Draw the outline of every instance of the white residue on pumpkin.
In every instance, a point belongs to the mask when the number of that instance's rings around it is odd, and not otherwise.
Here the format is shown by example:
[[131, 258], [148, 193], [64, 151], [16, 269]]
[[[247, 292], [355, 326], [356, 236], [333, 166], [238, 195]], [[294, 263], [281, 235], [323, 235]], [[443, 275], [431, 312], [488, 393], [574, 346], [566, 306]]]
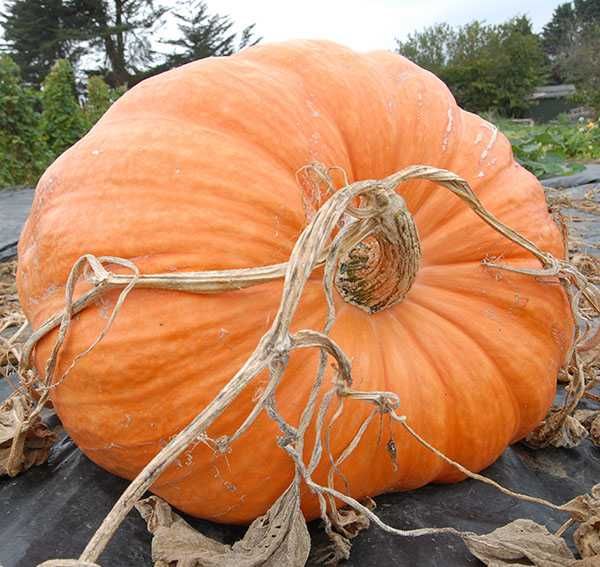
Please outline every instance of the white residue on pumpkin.
[[311, 140], [312, 143], [317, 144], [320, 142], [320, 135], [318, 132], [314, 132], [311, 136], [310, 140]]
[[130, 414], [126, 414], [123, 420], [122, 421], [123, 427], [127, 427], [131, 424], [132, 418]]
[[41, 297], [41, 299], [46, 299], [52, 295], [58, 290], [58, 286], [54, 284], [50, 284], [44, 291]]
[[175, 175], [180, 175], [181, 173], [181, 169], [177, 168], [175, 170]]
[[484, 126], [491, 131], [491, 135], [490, 140], [485, 148], [481, 154], [480, 161], [485, 161], [489, 154], [496, 141], [498, 133], [498, 129], [494, 126], [484, 121]]
[[493, 321], [498, 321], [498, 316], [494, 309], [490, 307], [487, 307], [484, 311], [483, 313], [484, 317], [488, 318]]
[[100, 155], [102, 153], [101, 150], [97, 149], [95, 149], [91, 151], [91, 154], [95, 156]]
[[189, 451], [185, 453], [185, 462], [186, 466], [191, 466], [193, 463], [193, 456], [191, 452], [192, 451]]
[[450, 106], [447, 113], [448, 117], [448, 121], [444, 136], [442, 143], [442, 149], [445, 153], [447, 150], [449, 142], [449, 137], [452, 131], [453, 125], [453, 116], [452, 107]]
[[279, 235], [279, 228], [281, 224], [280, 219], [278, 215], [276, 215], [275, 218], [275, 232], [274, 236], [277, 238]]
[[478, 175], [477, 176], [478, 178], [482, 178], [486, 175], [485, 174], [483, 171], [479, 171]]
[[317, 109], [314, 103], [311, 94], [311, 97], [307, 99], [307, 105], [309, 109], [312, 116], [316, 118], [320, 117], [321, 115], [320, 111]]
[[218, 336], [219, 339], [222, 339], [229, 334], [229, 331], [226, 329], [222, 327], [219, 331]]
[[483, 133], [481, 132], [479, 132], [476, 137], [474, 141], [474, 144], [477, 145], [482, 141], [483, 137]]

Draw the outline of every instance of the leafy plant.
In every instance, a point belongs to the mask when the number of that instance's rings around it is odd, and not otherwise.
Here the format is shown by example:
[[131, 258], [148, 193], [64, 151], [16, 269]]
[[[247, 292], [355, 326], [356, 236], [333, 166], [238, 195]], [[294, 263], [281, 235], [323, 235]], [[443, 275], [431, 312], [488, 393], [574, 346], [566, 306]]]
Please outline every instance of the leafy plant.
[[519, 162], [538, 177], [545, 177], [565, 175], [582, 170], [583, 166], [574, 160], [597, 159], [600, 155], [600, 126], [598, 122], [588, 121], [581, 121], [576, 124], [571, 123], [564, 118], [548, 125], [532, 126], [517, 125], [508, 121], [497, 121], [499, 126], [511, 141], [514, 153]]
[[41, 129], [50, 151], [55, 158], [72, 145], [82, 136], [86, 129], [85, 118], [76, 96], [75, 81], [72, 66], [67, 60], [59, 60], [54, 65], [44, 81], [42, 93], [42, 104], [43, 110], [41, 118]]
[[86, 129], [90, 129], [103, 115], [113, 103], [116, 100], [126, 91], [121, 87], [114, 89], [110, 88], [101, 76], [92, 76], [88, 78], [87, 87], [87, 98], [84, 107], [84, 115], [86, 123]]
[[22, 84], [19, 68], [9, 56], [1, 56], [0, 61], [0, 154], [2, 158], [0, 162], [0, 186], [8, 186], [25, 184], [33, 182], [46, 165], [47, 154], [39, 136], [38, 126], [39, 116], [35, 109], [37, 101], [36, 93]]

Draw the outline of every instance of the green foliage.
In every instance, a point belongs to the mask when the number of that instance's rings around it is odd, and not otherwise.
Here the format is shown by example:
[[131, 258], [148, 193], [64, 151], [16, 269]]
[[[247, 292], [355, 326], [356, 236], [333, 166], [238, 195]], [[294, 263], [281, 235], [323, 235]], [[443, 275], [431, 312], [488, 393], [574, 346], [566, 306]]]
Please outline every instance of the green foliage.
[[[81, 137], [102, 115], [115, 100], [124, 93], [124, 89], [112, 89], [99, 77], [89, 77], [88, 90], [85, 108], [81, 108], [76, 98], [73, 71], [69, 63], [63, 60], [57, 62], [44, 82], [44, 87], [41, 94], [24, 85], [17, 64], [8, 56], [1, 56], [0, 61], [0, 187], [28, 184], [35, 184], [39, 176], [56, 157]], [[41, 106], [43, 110], [41, 114], [36, 109]]]
[[100, 76], [90, 76], [87, 82], [87, 96], [84, 108], [84, 115], [86, 123], [86, 129], [90, 129], [102, 116], [115, 101], [125, 92], [124, 88], [111, 89], [108, 85]]
[[[157, 0], [6, 0], [5, 12], [0, 15], [0, 24], [4, 27], [5, 49], [15, 59], [28, 83], [39, 86], [57, 59], [68, 59], [75, 66], [84, 54], [87, 68], [82, 70], [89, 74], [101, 75], [112, 86], [132, 86], [145, 78], [186, 62], [208, 56], [228, 55], [259, 41], [254, 32], [254, 25], [246, 27], [238, 34], [233, 31], [233, 21], [227, 16], [209, 14], [206, 4], [198, 0], [179, 0], [175, 3]], [[177, 35], [164, 43], [176, 47], [173, 53], [161, 54], [153, 49], [152, 41], [165, 16], [177, 8], [182, 12], [174, 15], [178, 21]]]
[[600, 22], [594, 26], [587, 26], [580, 30], [573, 42], [560, 56], [558, 60], [558, 67], [562, 75], [567, 81], [575, 83], [578, 91], [576, 100], [581, 103], [590, 106], [600, 113]]
[[74, 63], [82, 53], [82, 47], [74, 42], [73, 11], [67, 0], [11, 0], [6, 6], [1, 18], [4, 33], [5, 49], [21, 69], [22, 76], [28, 84], [39, 86], [56, 60], [62, 58], [68, 58]]
[[43, 146], [40, 141], [37, 125], [39, 117], [35, 110], [36, 101], [36, 94], [30, 89], [22, 85], [19, 68], [9, 56], [1, 56], [0, 61], [0, 186], [28, 184], [34, 182], [44, 166], [46, 157]]
[[555, 10], [552, 19], [543, 29], [543, 41], [544, 49], [551, 65], [553, 79], [557, 82], [570, 82], [575, 83], [578, 89], [577, 101], [590, 106], [600, 112], [600, 0], [576, 0], [572, 3], [568, 2], [558, 6]]
[[409, 36], [405, 42], [397, 42], [397, 51], [439, 76], [450, 88], [460, 105], [471, 111], [478, 112], [494, 109], [504, 115], [515, 116], [521, 115], [530, 104], [528, 97], [536, 86], [542, 83], [544, 76], [544, 56], [540, 40], [532, 31], [531, 22], [525, 17], [517, 17], [499, 25], [489, 25], [476, 21], [458, 28], [452, 28], [446, 24], [440, 24]]
[[55, 158], [72, 145], [82, 136], [86, 129], [85, 118], [76, 96], [75, 81], [72, 67], [67, 60], [59, 60], [54, 65], [43, 83], [42, 96], [42, 102], [41, 131], [46, 141], [49, 150]]
[[151, 45], [152, 37], [168, 10], [167, 3], [151, 0], [68, 0], [75, 9], [80, 30], [79, 41], [88, 43], [94, 53], [98, 55], [97, 60], [99, 64], [94, 71], [102, 73], [109, 84], [113, 86], [128, 85], [136, 83], [136, 77], [152, 67], [155, 61], [156, 54]]
[[566, 3], [558, 6], [555, 10], [552, 19], [543, 29], [543, 44], [544, 50], [549, 56], [554, 57], [558, 56], [573, 40], [573, 36], [576, 29], [576, 18], [575, 11], [570, 3]]
[[112, 102], [111, 97], [111, 89], [101, 77], [97, 76], [90, 76], [87, 82], [87, 97], [84, 109], [87, 127], [90, 128], [97, 122], [110, 106]]
[[563, 118], [548, 125], [530, 126], [517, 125], [508, 121], [497, 121], [498, 126], [505, 133], [512, 143], [515, 156], [520, 163], [538, 177], [546, 177], [562, 175], [567, 175], [583, 168], [573, 160], [587, 160], [597, 158], [600, 154], [600, 122], [582, 121], [574, 124]]

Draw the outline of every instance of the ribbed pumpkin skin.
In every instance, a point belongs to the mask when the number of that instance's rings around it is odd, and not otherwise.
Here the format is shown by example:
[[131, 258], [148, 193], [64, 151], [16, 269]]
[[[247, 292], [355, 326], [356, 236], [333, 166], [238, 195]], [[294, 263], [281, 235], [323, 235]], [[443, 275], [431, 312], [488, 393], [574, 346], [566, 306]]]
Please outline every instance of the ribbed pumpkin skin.
[[[144, 81], [118, 101], [89, 134], [49, 167], [38, 186], [33, 209], [20, 241], [18, 283], [21, 302], [34, 328], [62, 306], [65, 280], [74, 261], [84, 253], [131, 258], [144, 273], [253, 267], [285, 261], [306, 221], [295, 171], [312, 160], [344, 167], [351, 181], [383, 177], [414, 163], [446, 168], [466, 178], [487, 207], [503, 221], [555, 255], [562, 255], [562, 237], [548, 214], [543, 191], [536, 179], [513, 161], [509, 143], [485, 121], [459, 109], [446, 87], [435, 77], [400, 56], [385, 52], [358, 54], [329, 42], [301, 41], [255, 47], [233, 57], [203, 60]], [[538, 267], [534, 259], [488, 227], [453, 194], [428, 182], [411, 182], [399, 188], [416, 220], [422, 241], [423, 259], [415, 284], [402, 304], [371, 316], [337, 298], [338, 316], [332, 336], [352, 359], [356, 389], [396, 391], [413, 428], [450, 457], [477, 471], [492, 463], [509, 444], [525, 436], [544, 416], [554, 396], [556, 376], [571, 340], [573, 323], [561, 286], [482, 267], [481, 259], [494, 255], [513, 265]], [[281, 281], [244, 290], [213, 295], [134, 289], [108, 335], [53, 394], [52, 399], [67, 432], [90, 459], [117, 475], [132, 479], [156, 452], [207, 404], [240, 367], [268, 327], [280, 302]], [[264, 414], [226, 456], [217, 456], [203, 443], [189, 450], [155, 484], [152, 491], [189, 514], [221, 522], [247, 522], [264, 512], [292, 480], [293, 464], [276, 443], [278, 428]], [[374, 420], [356, 451], [342, 467], [354, 498], [461, 479], [459, 475], [385, 418]], [[314, 380], [317, 353], [295, 352], [277, 395], [278, 408], [295, 423]], [[76, 317], [61, 359], [62, 367], [91, 342], [104, 324], [117, 295], [113, 293]], [[325, 312], [320, 272], [308, 282], [293, 328], [321, 328]], [[267, 377], [261, 375], [209, 431], [212, 438], [233, 432], [250, 410]], [[373, 406], [351, 400], [332, 431], [332, 448], [339, 455]], [[35, 362], [42, 371], [55, 334], [39, 345]], [[307, 517], [318, 515], [315, 499], [306, 493], [302, 502]], [[397, 468], [386, 446], [392, 435], [397, 451]], [[314, 476], [324, 482], [325, 465]]]

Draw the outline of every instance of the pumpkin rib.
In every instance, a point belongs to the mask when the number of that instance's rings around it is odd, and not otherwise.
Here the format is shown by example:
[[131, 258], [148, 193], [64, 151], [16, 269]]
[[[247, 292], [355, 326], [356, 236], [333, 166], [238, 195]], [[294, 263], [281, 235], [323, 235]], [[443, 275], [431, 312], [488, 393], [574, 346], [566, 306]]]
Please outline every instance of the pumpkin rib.
[[[544, 384], [551, 386], [545, 388], [548, 392], [542, 399], [548, 403], [542, 403], [539, 399], [534, 403], [525, 404], [521, 401], [520, 407], [525, 407], [530, 404], [536, 407], [541, 407], [540, 414], [526, 420], [524, 415], [517, 423], [516, 429], [518, 433], [513, 437], [511, 442], [515, 442], [522, 437], [543, 418], [545, 411], [542, 409], [553, 400], [555, 388], [555, 377], [562, 362], [561, 360], [555, 360], [553, 364], [553, 371], [544, 370], [543, 374], [547, 376], [545, 383], [537, 379], [531, 381], [540, 385]], [[529, 338], [531, 344], [534, 338], [536, 347], [531, 349], [535, 352], [539, 351], [539, 345], [547, 342], [547, 338], [539, 333], [533, 334], [533, 329], [537, 328], [537, 322], [535, 319], [527, 324], [527, 329], [522, 333], [524, 337]], [[468, 324], [468, 318], [464, 317], [462, 320], [450, 319], [448, 315], [440, 315], [449, 321], [463, 332], [467, 333], [484, 350], [482, 345], [472, 334], [467, 332]], [[513, 394], [516, 384], [514, 380], [508, 381], [507, 371], [505, 370], [499, 374]], [[446, 289], [440, 289], [444, 294], [458, 296], [464, 299], [464, 295], [454, 290]], [[477, 304], [486, 305], [485, 302], [471, 297], [469, 301], [464, 300], [465, 310], [470, 303]], [[536, 390], [530, 387], [526, 393], [530, 396], [542, 390], [540, 389]], [[428, 303], [424, 306], [432, 311], [436, 310]], [[544, 319], [541, 315], [539, 321], [543, 323]], [[418, 301], [414, 296], [413, 299], [414, 302]]]
[[[443, 390], [445, 385], [438, 374], [432, 358], [427, 350], [423, 350], [422, 344], [413, 331], [409, 326], [402, 323], [398, 318], [397, 309], [388, 309], [386, 312], [382, 313], [393, 320], [396, 325], [400, 326], [416, 347], [426, 361], [430, 368], [434, 370], [432, 374], [436, 377], [436, 381], [441, 385]], [[428, 483], [439, 476], [445, 467], [444, 463], [429, 452], [423, 451], [423, 447], [415, 445], [420, 452], [426, 455], [428, 459], [437, 469], [432, 469], [431, 464], [427, 469], [435, 471], [430, 473]], [[393, 428], [396, 436], [400, 433], [405, 433], [402, 429], [397, 426], [399, 425], [391, 422], [390, 427]], [[447, 435], [442, 441], [437, 441], [442, 446], [446, 446]], [[447, 405], [444, 405], [444, 421], [448, 414]], [[404, 302], [408, 304], [413, 302], [408, 295]], [[401, 414], [410, 414], [404, 411], [401, 404], [400, 409]], [[408, 443], [414, 443], [413, 438], [408, 438]], [[409, 459], [408, 463], [409, 467], [414, 465]], [[395, 487], [400, 488], [401, 484], [397, 483]], [[410, 419], [419, 419], [418, 415]], [[414, 376], [408, 378], [414, 380]]]
[[[236, 143], [244, 142], [253, 155], [257, 153], [264, 156], [265, 160], [271, 162], [288, 175], [293, 170], [289, 164], [284, 162], [276, 155], [269, 152], [261, 145], [257, 141], [250, 138], [239, 137], [239, 133], [234, 134], [226, 130], [215, 125], [199, 124], [191, 123], [182, 117], [170, 115], [161, 116], [158, 120], [160, 121], [176, 123], [180, 127], [187, 129], [197, 130], [197, 132], [210, 132], [216, 134], [220, 137]], [[154, 116], [154, 112], [147, 111], [146, 113], [140, 116], [125, 116], [119, 119], [113, 119], [109, 122], [114, 125], [122, 124], [130, 128], [132, 123], [138, 121], [143, 124], [147, 123], [149, 118], [154, 122], [158, 118]], [[296, 182], [293, 173], [290, 178], [294, 185]]]
[[[481, 427], [481, 415], [486, 415], [485, 410], [489, 411], [498, 407], [498, 397], [491, 397], [489, 408], [480, 408], [481, 396], [472, 399], [470, 408], [465, 405], [467, 394], [472, 394], [477, 388], [459, 388], [456, 381], [456, 375], [448, 375], [447, 379], [443, 378], [446, 369], [445, 365], [437, 363], [436, 368], [438, 375], [455, 400], [461, 402], [461, 428], [457, 422], [449, 424], [448, 431], [452, 433], [445, 445], [438, 444], [437, 448], [450, 458], [459, 462], [468, 468], [480, 470], [490, 464], [497, 459], [507, 445], [510, 438], [506, 435], [499, 436], [499, 431], [487, 430], [485, 436], [477, 433], [486, 430]], [[465, 476], [458, 473], [452, 465], [444, 462], [444, 466], [433, 482], [453, 482]], [[485, 383], [479, 381], [476, 385], [480, 388], [485, 387], [489, 390], [492, 386], [496, 395], [499, 382], [510, 405], [512, 401], [504, 383], [500, 381], [498, 375], [489, 377]], [[427, 307], [416, 304], [421, 311], [432, 314], [445, 324], [454, 329], [456, 324]], [[470, 435], [468, 455], [464, 454], [465, 435], [468, 431]], [[482, 450], [482, 445], [488, 445], [492, 437], [494, 450], [491, 454], [489, 448]], [[455, 349], [454, 341], [449, 349], [449, 353]], [[463, 353], [459, 351], [456, 360], [460, 360]], [[503, 426], [507, 423], [503, 415]], [[426, 348], [422, 341], [421, 348]], [[466, 375], [461, 372], [462, 377]], [[515, 428], [514, 423], [511, 428]]]
[[[457, 208], [453, 215], [449, 215], [447, 222], [443, 223], [438, 230], [424, 234], [422, 240], [424, 248], [435, 238], [441, 239], [442, 232], [447, 237], [461, 230], [470, 221], [466, 216], [475, 214], [470, 208], [466, 207]], [[501, 220], [509, 226], [520, 225], [520, 220], [524, 213], [512, 207], [511, 201], [502, 201], [500, 206], [486, 198], [486, 191], [479, 193], [485, 206], [495, 214]], [[549, 213], [545, 212], [537, 222], [532, 221], [527, 225], [520, 227], [520, 231], [531, 239], [537, 241], [529, 233], [539, 224], [543, 226], [552, 220]], [[527, 179], [523, 179], [524, 189], [520, 191], [521, 197], [516, 197], [513, 201], [522, 203], [526, 195], [533, 189], [538, 193], [537, 182], [532, 183]], [[532, 257], [527, 251], [508, 242], [504, 242], [514, 250], [508, 257], [524, 256]], [[477, 228], [483, 229], [486, 225], [482, 222]], [[498, 173], [504, 175], [510, 173], [506, 170]], [[516, 185], [513, 180], [512, 190], [515, 191]], [[547, 243], [536, 243], [543, 246]], [[496, 233], [493, 238], [498, 238]]]
[[[252, 62], [253, 66], [264, 71], [265, 66], [277, 70], [284, 75], [296, 78], [296, 84], [301, 84], [306, 96], [309, 92], [306, 90], [305, 79], [297, 70], [283, 64], [272, 61], [266, 61], [262, 60], [259, 62]], [[349, 179], [355, 179], [351, 167], [351, 160], [349, 156], [348, 147], [345, 138], [336, 126], [335, 131], [337, 140], [341, 142], [343, 146], [341, 152], [346, 158], [344, 161], [351, 170], [347, 172]], [[245, 93], [255, 88], [255, 82], [246, 80], [242, 73], [238, 74], [231, 72], [229, 76], [235, 81], [242, 84], [240, 91]], [[262, 150], [261, 144], [247, 131], [243, 132], [236, 131], [237, 136], [242, 134], [243, 138], [257, 147]], [[285, 168], [293, 177], [299, 167], [285, 162]], [[331, 120], [326, 123], [336, 125], [335, 121]], [[324, 112], [323, 107], [318, 112]], [[337, 146], [335, 151], [341, 151]], [[268, 72], [263, 74], [268, 77]], [[330, 115], [328, 108], [326, 113]], [[334, 166], [340, 164], [330, 164]], [[247, 121], [242, 123], [246, 125]]]
[[[440, 371], [440, 367], [436, 359], [425, 346], [421, 337], [412, 327], [405, 322], [404, 328], [420, 352], [427, 361], [433, 371], [429, 376], [433, 376], [437, 382], [441, 385], [440, 389], [446, 391], [448, 382], [444, 380]], [[440, 432], [436, 430], [436, 440], [438, 445], [444, 449], [445, 454], [452, 445], [452, 439], [451, 439], [453, 427], [452, 413], [445, 411], [446, 425], [443, 431], [444, 434], [442, 440], [437, 437]], [[439, 463], [439, 469], [435, 477], [431, 476], [429, 483], [443, 475], [448, 468], [448, 465], [438, 459]], [[410, 297], [403, 303], [409, 304], [416, 308], [420, 307]], [[388, 309], [390, 315], [400, 324], [396, 317], [395, 309]], [[394, 424], [398, 432], [401, 430], [398, 424]]]
[[522, 418], [519, 404], [515, 394], [512, 389], [505, 371], [493, 357], [491, 357], [485, 348], [473, 334], [460, 325], [460, 322], [450, 318], [445, 314], [435, 309], [430, 305], [419, 301], [418, 295], [412, 297], [412, 301], [424, 309], [454, 326], [456, 332], [462, 335], [469, 340], [497, 372], [497, 374], [501, 379], [508, 398], [510, 399], [513, 411], [512, 421], [514, 422], [513, 433], [509, 439], [514, 439], [514, 436], [519, 429]]
[[[455, 296], [463, 300], [466, 306], [471, 302], [475, 302], [496, 307], [502, 310], [509, 310], [511, 306], [504, 296], [497, 295], [490, 297], [486, 296], [485, 301], [481, 295], [473, 295], [472, 290], [440, 286], [439, 283], [432, 284], [421, 280], [419, 286], [432, 289], [449, 296]], [[538, 333], [538, 336], [543, 336], [538, 332], [542, 327], [540, 324], [547, 319], [547, 314], [537, 314], [535, 310], [528, 309], [527, 314], [528, 319], [533, 323], [528, 326], [528, 334]], [[541, 282], [541, 285], [548, 286], [547, 291], [551, 293], [560, 292], [560, 288], [551, 286], [558, 286], [558, 282], [552, 283]], [[537, 297], [531, 293], [532, 289], [525, 288], [526, 298], [529, 303], [530, 298], [539, 299], [541, 295]], [[516, 280], [514, 283], [526, 286], [528, 282], [523, 279], [520, 281]], [[512, 289], [511, 293], [521, 296], [523, 292]], [[412, 297], [413, 301], [421, 295], [415, 294]], [[524, 267], [530, 267], [530, 264], [524, 264]]]

